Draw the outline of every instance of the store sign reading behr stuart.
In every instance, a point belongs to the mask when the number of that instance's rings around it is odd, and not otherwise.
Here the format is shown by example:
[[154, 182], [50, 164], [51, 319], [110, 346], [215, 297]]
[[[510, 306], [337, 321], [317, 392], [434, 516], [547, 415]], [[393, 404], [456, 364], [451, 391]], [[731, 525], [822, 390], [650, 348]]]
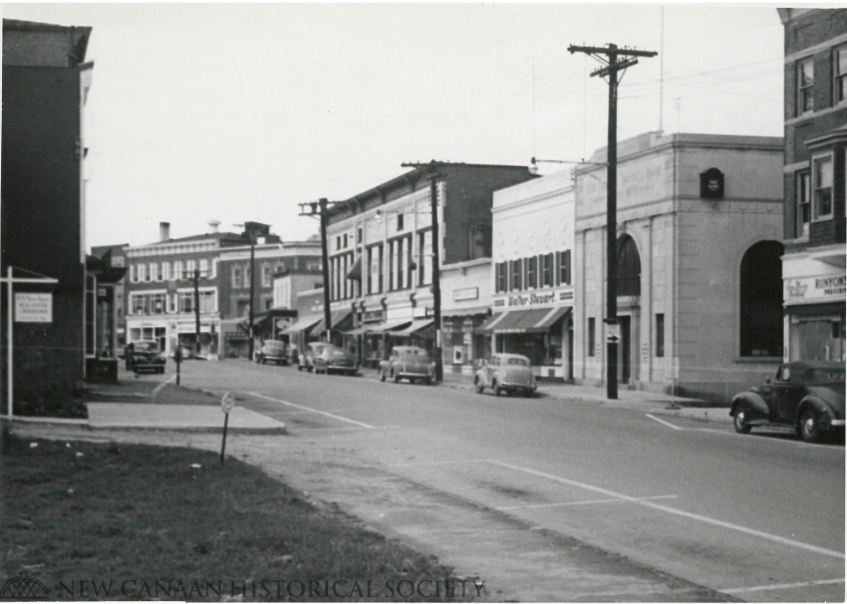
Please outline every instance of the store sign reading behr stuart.
[[549, 292], [544, 292], [512, 295], [495, 301], [494, 306], [498, 307], [503, 306], [513, 307], [543, 305], [548, 305], [564, 299], [572, 299], [572, 292], [563, 292], [551, 291]]

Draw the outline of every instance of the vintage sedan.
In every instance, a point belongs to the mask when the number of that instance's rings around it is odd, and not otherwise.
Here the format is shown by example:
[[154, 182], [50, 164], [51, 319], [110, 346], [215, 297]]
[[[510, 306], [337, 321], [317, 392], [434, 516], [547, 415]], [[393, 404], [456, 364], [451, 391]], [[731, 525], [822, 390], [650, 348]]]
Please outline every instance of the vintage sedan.
[[842, 429], [845, 425], [845, 364], [828, 361], [797, 361], [780, 365], [773, 379], [768, 378], [764, 384], [738, 394], [733, 399], [730, 412], [737, 432], [745, 434], [750, 432], [753, 427], [779, 425], [793, 427], [806, 442], [815, 442], [834, 429]]
[[306, 370], [310, 372], [314, 370], [314, 360], [322, 352], [324, 348], [332, 345], [326, 342], [310, 342], [306, 346], [298, 355], [297, 361], [298, 371]]
[[533, 374], [530, 361], [526, 356], [516, 354], [498, 353], [492, 355], [489, 361], [483, 361], [483, 366], [475, 373], [474, 384], [478, 393], [483, 393], [486, 387], [492, 389], [497, 396], [504, 392], [508, 394], [521, 393], [531, 397], [535, 395], [537, 388], [536, 380]]
[[289, 360], [288, 346], [286, 342], [274, 340], [267, 340], [262, 346], [255, 356], [257, 363], [264, 364], [270, 362], [279, 365], [287, 365]]
[[132, 342], [127, 348], [127, 359], [128, 367], [137, 373], [144, 371], [150, 371], [154, 373], [165, 373], [166, 360], [165, 355], [161, 352], [157, 341], [147, 340]]
[[358, 370], [358, 365], [355, 358], [345, 349], [331, 345], [326, 345], [321, 350], [313, 359], [313, 364], [314, 372], [327, 374], [335, 372], [351, 375], [355, 375]]
[[435, 366], [427, 351], [421, 348], [412, 346], [396, 346], [392, 349], [389, 359], [380, 362], [378, 372], [380, 380], [392, 379], [395, 383], [399, 383], [401, 379], [408, 379], [411, 384], [419, 380], [429, 385], [433, 383], [435, 372]]

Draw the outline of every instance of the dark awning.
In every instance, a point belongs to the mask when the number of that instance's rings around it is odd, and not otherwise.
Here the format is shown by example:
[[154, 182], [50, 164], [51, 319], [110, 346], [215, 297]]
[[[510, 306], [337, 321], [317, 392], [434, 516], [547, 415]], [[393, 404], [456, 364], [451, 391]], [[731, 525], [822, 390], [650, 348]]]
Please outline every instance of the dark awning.
[[346, 332], [347, 335], [370, 334], [381, 334], [405, 327], [413, 323], [412, 319], [394, 319], [396, 320], [384, 321], [379, 323], [365, 324], [359, 327]]
[[322, 320], [322, 315], [306, 315], [308, 316], [299, 317], [296, 322], [288, 328], [278, 334], [286, 334], [291, 335], [308, 329], [312, 327]]
[[785, 305], [785, 315], [803, 317], [828, 316], [845, 316], [845, 307], [843, 302], [837, 302], [835, 303], [809, 304]]
[[553, 324], [571, 310], [571, 307], [557, 307], [553, 308], [528, 309], [509, 311], [495, 314], [476, 331], [480, 332], [497, 333], [540, 333], [547, 332]]
[[387, 332], [389, 336], [405, 337], [413, 334], [414, 333], [427, 328], [432, 325], [435, 319], [414, 319], [409, 325], [405, 327]]
[[361, 254], [353, 264], [348, 271], [346, 276], [348, 279], [362, 281], [362, 265]]
[[[338, 327], [344, 319], [351, 315], [353, 309], [349, 308], [337, 310], [331, 312], [331, 321], [333, 330], [338, 330]], [[325, 330], [325, 321], [323, 315], [321, 315], [321, 319], [313, 329], [314, 332], [319, 333]]]

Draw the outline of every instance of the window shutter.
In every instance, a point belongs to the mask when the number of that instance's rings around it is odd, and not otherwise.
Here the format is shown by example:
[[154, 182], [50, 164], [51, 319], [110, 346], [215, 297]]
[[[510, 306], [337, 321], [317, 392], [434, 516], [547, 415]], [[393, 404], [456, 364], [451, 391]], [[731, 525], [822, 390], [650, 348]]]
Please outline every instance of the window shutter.
[[563, 254], [563, 262], [565, 269], [565, 283], [569, 285], [572, 283], [571, 260], [571, 250], [566, 250]]
[[560, 269], [561, 263], [561, 252], [555, 252], [555, 263], [554, 270], [555, 276], [554, 281], [556, 286], [561, 285], [561, 273]]

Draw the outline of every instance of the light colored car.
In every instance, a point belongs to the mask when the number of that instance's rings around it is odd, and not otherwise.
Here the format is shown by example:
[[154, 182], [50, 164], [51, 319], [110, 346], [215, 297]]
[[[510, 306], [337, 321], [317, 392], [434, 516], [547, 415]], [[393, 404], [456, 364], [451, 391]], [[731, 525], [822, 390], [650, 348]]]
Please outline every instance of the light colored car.
[[358, 370], [358, 366], [354, 357], [347, 350], [331, 345], [325, 345], [316, 356], [312, 360], [314, 372], [327, 374], [335, 372], [351, 375], [355, 375]]
[[324, 342], [312, 342], [307, 344], [304, 350], [299, 353], [297, 362], [298, 366], [298, 371], [306, 370], [310, 372], [314, 370], [314, 360], [322, 351], [325, 347], [332, 346], [331, 344]]
[[287, 343], [275, 340], [267, 340], [255, 355], [257, 363], [264, 364], [270, 362], [279, 365], [287, 365], [289, 359], [287, 347]]
[[435, 366], [427, 351], [421, 348], [412, 346], [396, 346], [392, 349], [389, 359], [379, 362], [379, 377], [381, 381], [391, 378], [396, 384], [402, 379], [408, 379], [411, 384], [420, 379], [428, 385], [434, 381]]
[[474, 384], [478, 393], [483, 393], [486, 387], [492, 389], [497, 396], [503, 393], [511, 394], [520, 392], [528, 396], [534, 396], [537, 389], [536, 381], [532, 371], [530, 360], [525, 356], [516, 354], [498, 353], [492, 355], [489, 361], [483, 361], [483, 366], [475, 373]]

